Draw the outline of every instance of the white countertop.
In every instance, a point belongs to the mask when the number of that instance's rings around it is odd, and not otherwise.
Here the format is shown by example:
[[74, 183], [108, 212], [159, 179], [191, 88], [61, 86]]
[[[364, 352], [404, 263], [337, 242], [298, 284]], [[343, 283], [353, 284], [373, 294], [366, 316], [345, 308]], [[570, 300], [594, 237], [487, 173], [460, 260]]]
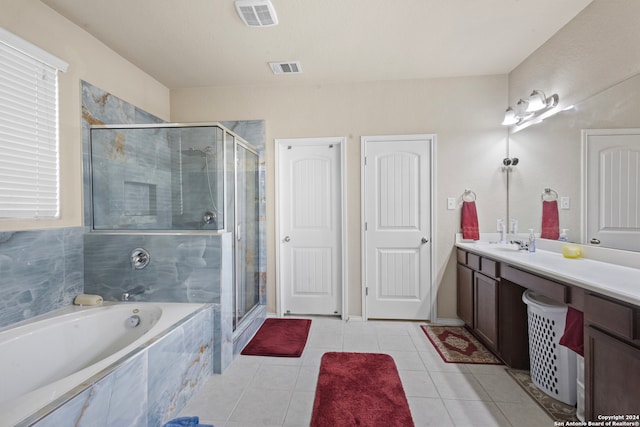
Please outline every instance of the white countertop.
[[[640, 269], [587, 258], [570, 259], [564, 257], [559, 251], [543, 249], [539, 249], [533, 253], [523, 250], [515, 250], [513, 245], [484, 242], [469, 242], [457, 241], [455, 246], [485, 256], [497, 261], [501, 261], [515, 267], [588, 290], [639, 306], [640, 306]], [[544, 245], [559, 249], [560, 245], [553, 241], [554, 245]]]

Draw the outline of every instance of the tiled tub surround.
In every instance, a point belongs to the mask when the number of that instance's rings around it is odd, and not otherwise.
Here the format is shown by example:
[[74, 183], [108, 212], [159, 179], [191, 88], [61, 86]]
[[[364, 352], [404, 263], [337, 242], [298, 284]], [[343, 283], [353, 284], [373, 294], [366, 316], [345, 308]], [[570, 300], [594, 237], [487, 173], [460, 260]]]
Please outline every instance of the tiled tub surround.
[[70, 304], [75, 296], [83, 291], [83, 241], [84, 227], [12, 232], [0, 232], [0, 327], [4, 327]]
[[[112, 354], [108, 355], [85, 368], [78, 366], [77, 372], [16, 399], [2, 403], [0, 425], [26, 425], [49, 426], [73, 425], [80, 426], [159, 426], [175, 415], [212, 371], [212, 323], [213, 307], [205, 304], [145, 303], [132, 303], [88, 308], [70, 307], [63, 308], [59, 317], [46, 316], [45, 323], [35, 334], [52, 334], [58, 321], [71, 330], [58, 331], [68, 338], [79, 322], [93, 322], [92, 317], [97, 316], [107, 322], [120, 322], [123, 311], [140, 311], [143, 321], [149, 319], [143, 314], [146, 310], [153, 316], [160, 313], [157, 323], [141, 337]], [[81, 334], [73, 340], [96, 339], [94, 334]], [[60, 355], [68, 361], [74, 358], [69, 355]], [[51, 348], [51, 359], [55, 361], [55, 351]], [[44, 364], [56, 371], [56, 364]], [[13, 328], [7, 332], [18, 331], [22, 328]], [[30, 321], [24, 328], [33, 326]]]

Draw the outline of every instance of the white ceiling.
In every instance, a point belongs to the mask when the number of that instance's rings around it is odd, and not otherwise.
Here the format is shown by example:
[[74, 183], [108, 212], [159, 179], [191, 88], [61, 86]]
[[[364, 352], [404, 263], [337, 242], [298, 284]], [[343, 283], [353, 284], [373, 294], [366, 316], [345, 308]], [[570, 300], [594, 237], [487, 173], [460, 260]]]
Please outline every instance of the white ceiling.
[[[212, 86], [334, 83], [501, 74], [507, 74], [588, 5], [593, 0], [272, 0], [280, 22], [277, 27], [253, 28], [245, 26], [237, 15], [232, 0], [40, 0], [84, 29], [169, 88]], [[273, 75], [267, 62], [301, 60], [303, 73], [298, 75]]]

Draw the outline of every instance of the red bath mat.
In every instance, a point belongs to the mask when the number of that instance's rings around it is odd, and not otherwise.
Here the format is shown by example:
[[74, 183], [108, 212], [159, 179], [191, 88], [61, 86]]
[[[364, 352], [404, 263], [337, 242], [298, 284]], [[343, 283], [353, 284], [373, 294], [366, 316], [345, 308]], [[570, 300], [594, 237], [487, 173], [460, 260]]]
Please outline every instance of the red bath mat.
[[502, 362], [498, 359], [485, 347], [463, 327], [451, 326], [428, 326], [424, 325], [420, 327], [446, 363], [485, 364], [502, 364]]
[[396, 427], [410, 427], [414, 425], [403, 387], [395, 364], [391, 356], [384, 354], [328, 352], [323, 355], [320, 368], [311, 422], [311, 427], [343, 427], [350, 426], [371, 427], [375, 426]]
[[310, 319], [282, 319], [270, 318], [265, 320], [260, 328], [250, 342], [246, 345], [240, 354], [247, 355], [281, 357], [300, 357], [305, 347], [311, 323]]

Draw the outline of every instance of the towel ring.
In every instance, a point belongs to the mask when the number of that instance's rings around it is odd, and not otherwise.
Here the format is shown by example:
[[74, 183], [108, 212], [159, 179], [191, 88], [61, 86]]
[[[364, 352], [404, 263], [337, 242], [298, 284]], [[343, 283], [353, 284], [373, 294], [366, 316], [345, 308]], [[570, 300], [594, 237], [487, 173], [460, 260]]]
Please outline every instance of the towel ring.
[[[467, 189], [465, 189], [463, 194], [462, 196], [462, 200], [465, 201], [471, 202], [475, 201], [477, 197], [475, 192], [471, 190]], [[464, 198], [467, 197], [472, 197], [472, 199], [468, 200]]]
[[[541, 200], [544, 201], [553, 201], [558, 200], [558, 193], [550, 188], [545, 188], [543, 193], [541, 195]], [[544, 199], [546, 195], [547, 199]]]

